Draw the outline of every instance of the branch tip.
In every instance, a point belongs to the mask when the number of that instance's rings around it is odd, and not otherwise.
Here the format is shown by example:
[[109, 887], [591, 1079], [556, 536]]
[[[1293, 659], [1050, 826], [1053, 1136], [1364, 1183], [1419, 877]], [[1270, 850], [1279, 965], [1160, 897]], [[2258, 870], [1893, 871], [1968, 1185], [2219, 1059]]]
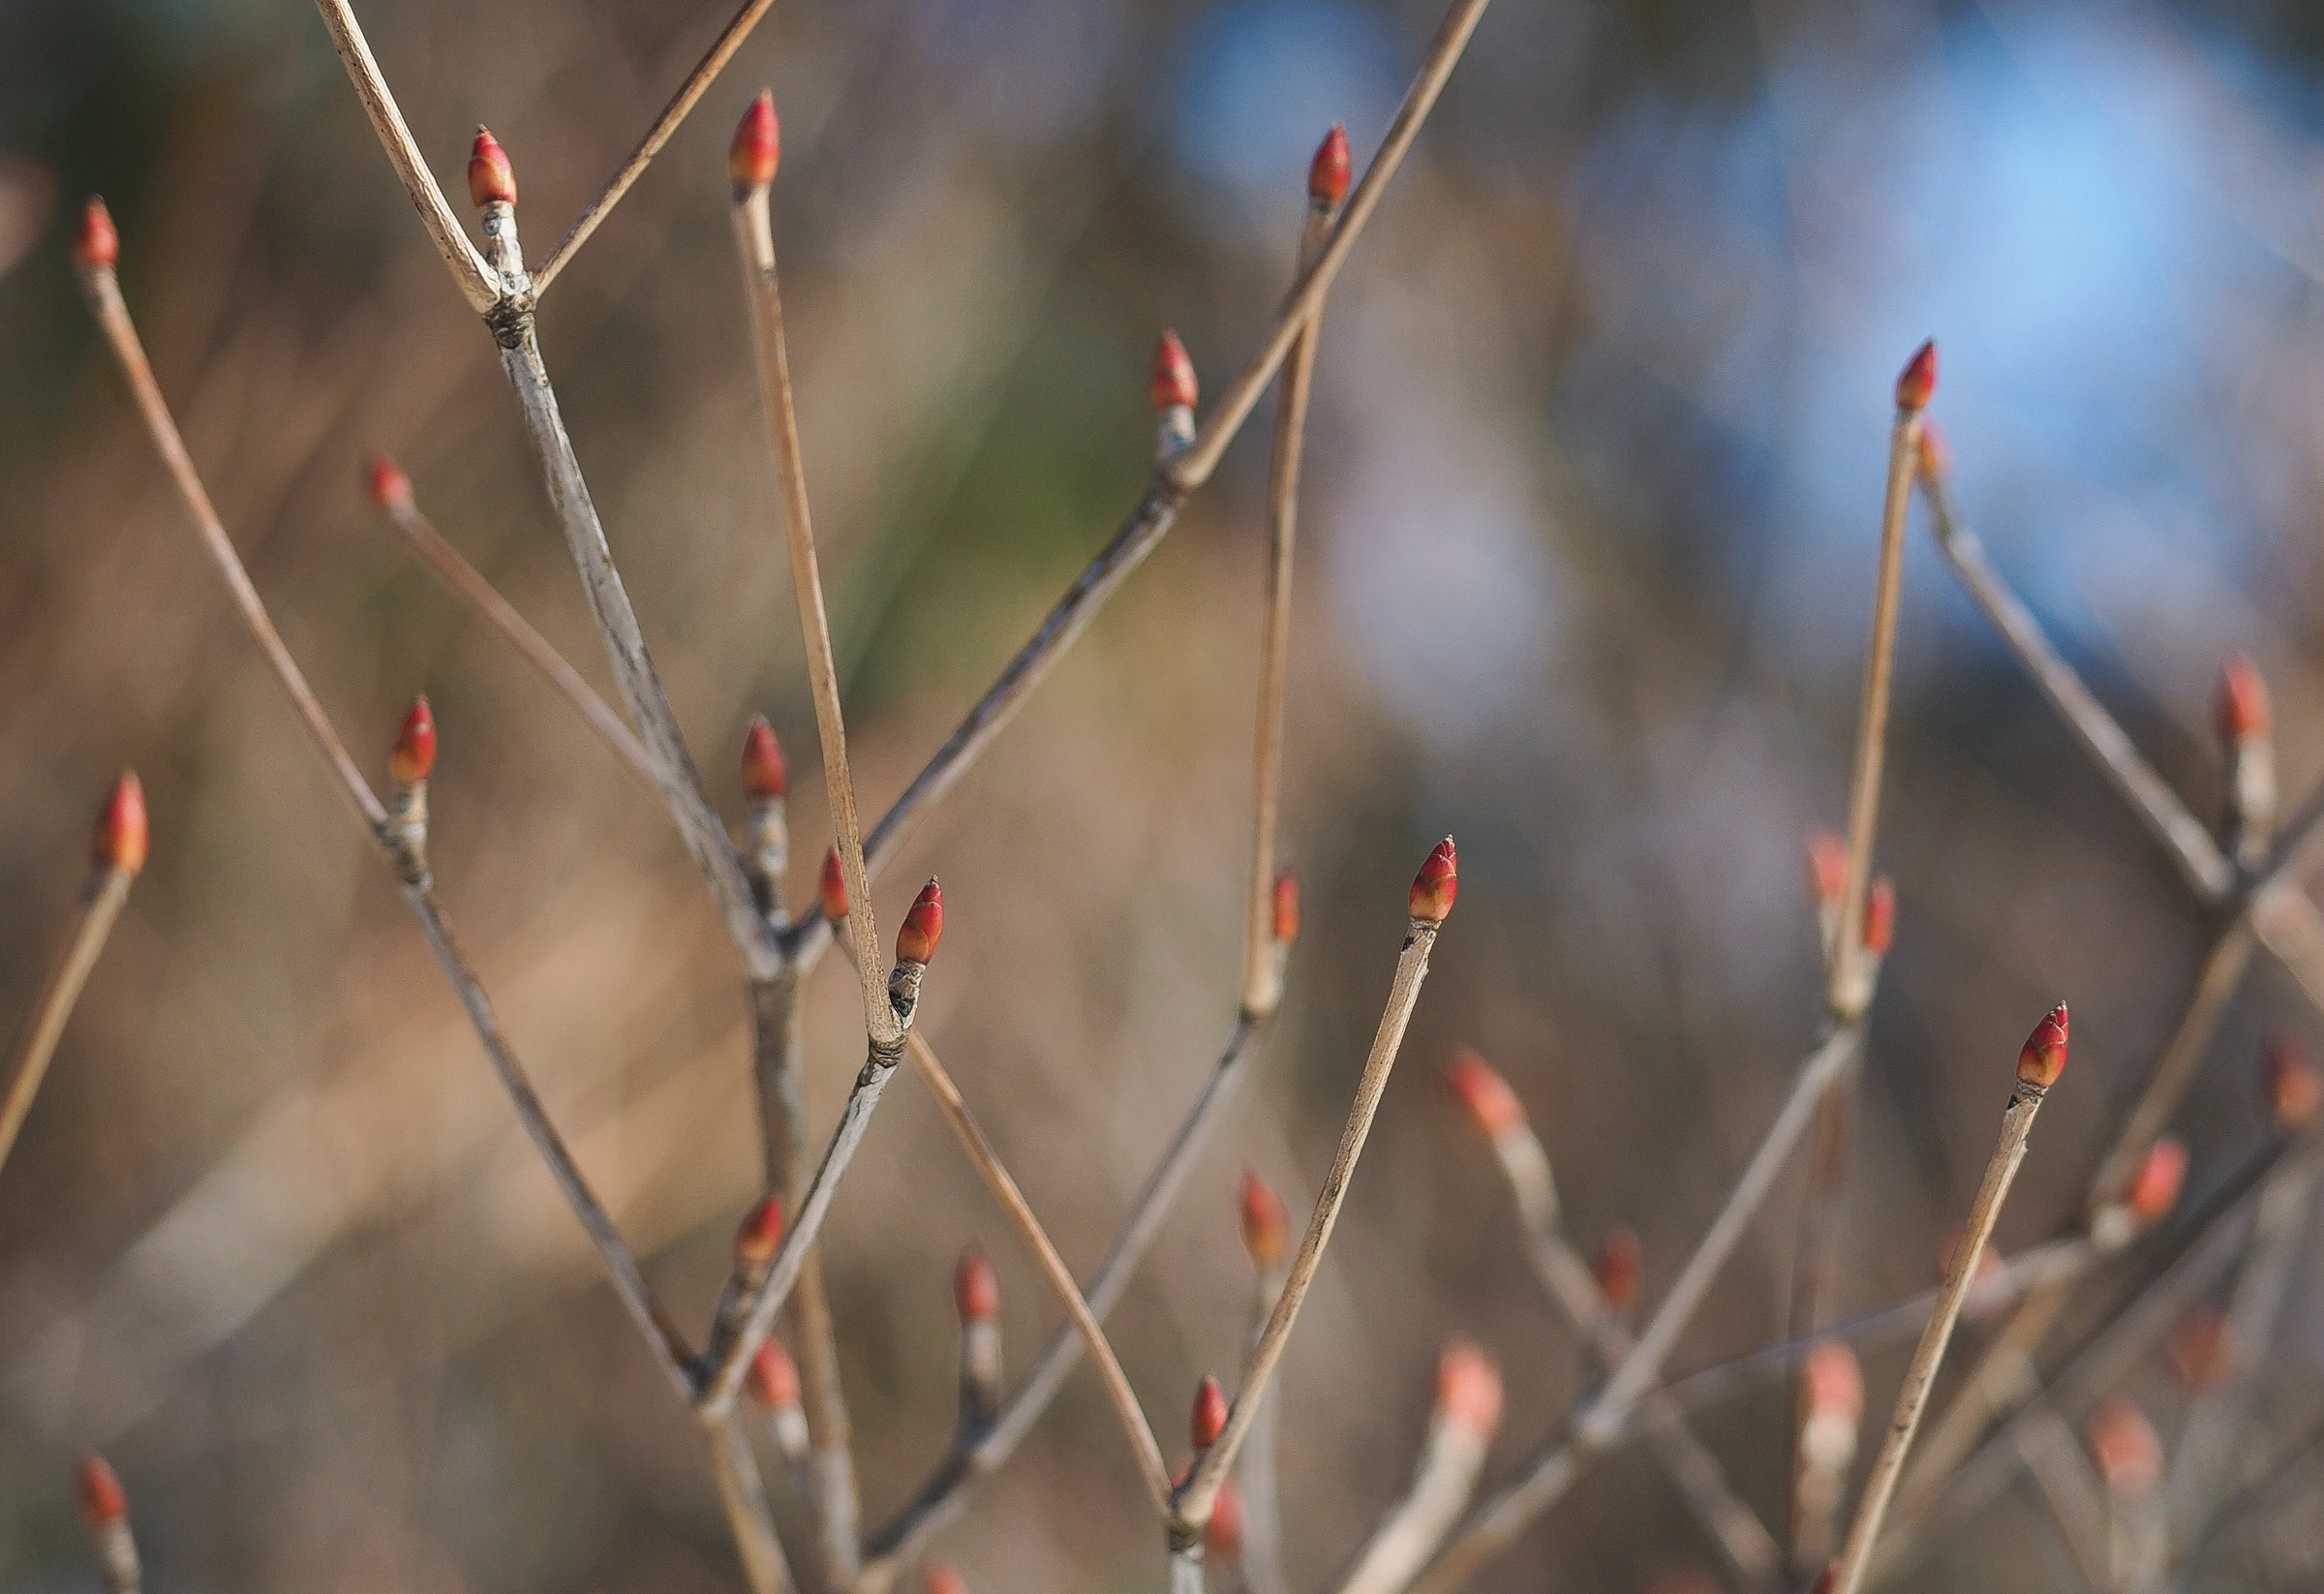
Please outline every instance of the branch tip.
[[1884, 956], [1892, 945], [1896, 925], [1896, 899], [1893, 881], [1882, 875], [1873, 882], [1867, 900], [1862, 931], [1862, 941], [1866, 950], [1876, 956]]
[[1491, 1142], [1526, 1125], [1526, 1111], [1504, 1078], [1474, 1051], [1464, 1047], [1455, 1050], [1443, 1069], [1446, 1083], [1453, 1092], [1469, 1123], [1483, 1139]]
[[1897, 408], [1902, 413], [1916, 414], [1927, 407], [1933, 396], [1937, 383], [1938, 369], [1936, 346], [1933, 339], [1924, 342], [1914, 353], [1898, 378], [1895, 394]]
[[1295, 872], [1287, 867], [1277, 871], [1272, 887], [1271, 934], [1276, 945], [1286, 947], [1297, 941], [1300, 927], [1301, 898], [1300, 882]]
[[2250, 658], [2237, 653], [2222, 665], [2217, 707], [2217, 723], [2220, 739], [2233, 749], [2268, 736], [2272, 727], [2272, 708], [2266, 683]]
[[372, 456], [367, 466], [366, 478], [369, 498], [376, 509], [390, 514], [411, 508], [414, 500], [412, 480], [394, 459], [382, 452]]
[[740, 119], [730, 149], [729, 171], [737, 196], [770, 187], [779, 169], [780, 146], [780, 125], [770, 90], [761, 88]]
[[2143, 1156], [2125, 1196], [2125, 1205], [2141, 1229], [2152, 1228], [2170, 1213], [2181, 1194], [2189, 1160], [2186, 1145], [2176, 1136], [2166, 1135], [2157, 1140]]
[[1195, 371], [1186, 350], [1175, 330], [1166, 330], [1157, 342], [1149, 381], [1151, 403], [1156, 413], [1165, 414], [1174, 409], [1191, 410], [1197, 404], [1199, 393]]
[[2056, 1083], [2066, 1063], [2068, 1048], [2068, 1016], [2066, 1004], [2061, 1002], [2054, 1007], [2034, 1028], [2022, 1049], [2017, 1065], [2017, 1078], [2026, 1086], [2045, 1089]]
[[787, 790], [787, 767], [780, 745], [765, 716], [755, 715], [747, 729], [740, 759], [743, 783], [747, 798], [753, 803], [776, 801], [784, 797]]
[[1206, 1374], [1199, 1386], [1192, 1402], [1189, 1421], [1190, 1440], [1198, 1453], [1205, 1452], [1217, 1443], [1224, 1431], [1228, 1417], [1228, 1402], [1214, 1375]]
[[401, 724], [389, 760], [390, 779], [397, 787], [410, 787], [425, 781], [430, 777], [437, 752], [437, 730], [428, 699], [423, 692], [415, 697]]
[[1240, 1230], [1245, 1249], [1255, 1269], [1263, 1274], [1272, 1273], [1282, 1268], [1290, 1253], [1291, 1238], [1287, 1211], [1279, 1196], [1255, 1171], [1245, 1170], [1239, 1184]]
[[126, 1495], [115, 1472], [103, 1456], [93, 1452], [86, 1455], [79, 1463], [77, 1478], [80, 1510], [85, 1522], [93, 1528], [107, 1527], [125, 1521], [127, 1515]]
[[95, 828], [92, 851], [96, 864], [133, 877], [141, 871], [148, 849], [148, 821], [141, 784], [135, 771], [124, 771], [110, 791], [99, 814]]
[[1832, 831], [1819, 828], [1811, 834], [1807, 845], [1810, 885], [1817, 903], [1823, 907], [1836, 907], [1845, 894], [1849, 862], [1848, 846], [1844, 838]]
[[514, 205], [518, 198], [512, 166], [504, 148], [487, 128], [479, 125], [473, 144], [468, 169], [468, 180], [472, 202], [479, 208], [495, 202]]
[[1351, 157], [1344, 125], [1334, 124], [1320, 144], [1312, 160], [1308, 175], [1308, 191], [1311, 201], [1319, 205], [1336, 206], [1345, 199], [1351, 180]]
[[112, 270], [116, 264], [119, 251], [119, 238], [115, 225], [103, 199], [93, 196], [87, 200], [73, 245], [73, 258], [76, 267], [83, 273], [93, 273]]
[[981, 1246], [972, 1241], [962, 1252], [954, 1274], [954, 1298], [957, 1313], [963, 1324], [986, 1324], [997, 1320], [1001, 1306], [1001, 1293], [997, 1272], [989, 1256]]
[[899, 930], [896, 944], [897, 963], [926, 965], [933, 962], [942, 932], [944, 915], [942, 895], [937, 879], [933, 875], [913, 903]]
[[1492, 1359], [1472, 1340], [1458, 1336], [1447, 1344], [1440, 1357], [1436, 1392], [1436, 1412], [1439, 1422], [1476, 1436], [1481, 1441], [1488, 1441], [1497, 1429], [1503, 1407], [1503, 1380]]
[[2101, 1478], [2109, 1492], [2129, 1502], [2151, 1499], [2163, 1482], [2162, 1447], [2153, 1425], [2143, 1412], [2128, 1400], [2117, 1397], [2105, 1400], [2093, 1413], [2088, 1422], [2088, 1439]]
[[2290, 1134], [2306, 1129], [2324, 1109], [2324, 1077], [2310, 1064], [2296, 1041], [2280, 1034], [2272, 1040], [2263, 1058], [2262, 1083], [2273, 1119], [2280, 1132]]
[[1451, 911], [1457, 894], [1456, 851], [1452, 838], [1449, 836], [1439, 843], [1424, 861], [1415, 879], [1409, 895], [1409, 913], [1413, 920], [1433, 925], [1441, 924]]

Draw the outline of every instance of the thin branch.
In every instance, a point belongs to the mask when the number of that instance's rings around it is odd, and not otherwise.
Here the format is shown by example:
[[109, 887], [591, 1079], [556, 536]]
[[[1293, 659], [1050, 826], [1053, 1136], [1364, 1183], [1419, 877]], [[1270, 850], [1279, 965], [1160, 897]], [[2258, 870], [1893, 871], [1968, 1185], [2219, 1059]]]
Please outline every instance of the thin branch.
[[1440, 1364], [1437, 1403], [1408, 1491], [1386, 1512], [1340, 1586], [1339, 1594], [1396, 1594], [1453, 1527], [1473, 1491], [1498, 1423], [1502, 1398], [1499, 1374], [1474, 1346], [1459, 1341], [1447, 1349]]
[[[1241, 1506], [1241, 1528], [1237, 1562], [1250, 1594], [1290, 1594], [1286, 1576], [1278, 1461], [1282, 1402], [1281, 1386], [1273, 1386], [1263, 1396], [1235, 1469], [1235, 1487]], [[1247, 1343], [1255, 1349], [1286, 1280], [1290, 1250], [1289, 1216], [1277, 1195], [1254, 1174], [1246, 1172], [1239, 1194], [1243, 1239], [1252, 1266], [1252, 1292]]]
[[472, 309], [482, 315], [501, 298], [503, 286], [458, 222], [413, 138], [347, 0], [317, 0], [318, 8], [369, 121], [429, 237]]
[[2311, 1425], [2260, 1468], [2259, 1475], [2224, 1505], [2203, 1536], [2187, 1551], [2185, 1563], [2169, 1586], [2174, 1594], [2187, 1594], [2210, 1560], [2260, 1521], [2292, 1483], [2298, 1482], [2315, 1460], [2324, 1457], [2324, 1421]]
[[748, 0], [666, 105], [633, 151], [550, 252], [532, 281], [536, 301], [581, 246], [585, 243], [665, 144], [769, 9], [772, 0]]
[[740, 1425], [728, 1420], [709, 1424], [710, 1450], [719, 1496], [752, 1594], [791, 1594], [795, 1586], [768, 1510], [766, 1495], [748, 1438]]

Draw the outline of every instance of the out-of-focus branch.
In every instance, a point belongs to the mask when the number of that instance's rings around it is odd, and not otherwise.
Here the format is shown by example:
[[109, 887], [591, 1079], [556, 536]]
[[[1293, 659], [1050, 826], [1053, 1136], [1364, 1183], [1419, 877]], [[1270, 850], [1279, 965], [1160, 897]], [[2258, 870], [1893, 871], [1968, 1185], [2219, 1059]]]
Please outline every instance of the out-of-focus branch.
[[720, 1420], [708, 1425], [711, 1454], [719, 1492], [752, 1594], [789, 1594], [794, 1585], [770, 1516], [766, 1496], [747, 1435], [734, 1420]]
[[[1282, 1399], [1279, 1386], [1264, 1395], [1235, 1468], [1233, 1487], [1238, 1507], [1238, 1563], [1250, 1594], [1289, 1594], [1285, 1572], [1277, 1454]], [[1288, 1214], [1278, 1195], [1255, 1174], [1246, 1171], [1239, 1191], [1240, 1226], [1246, 1253], [1252, 1265], [1253, 1298], [1249, 1340], [1254, 1349], [1286, 1281], [1291, 1246]], [[1213, 1510], [1212, 1526], [1215, 1531], [1229, 1496], [1223, 1489]]]
[[1339, 1589], [1339, 1594], [1397, 1594], [1453, 1526], [1474, 1489], [1501, 1415], [1502, 1388], [1499, 1372], [1478, 1347], [1464, 1339], [1448, 1345], [1440, 1358], [1436, 1403], [1409, 1490], [1384, 1514]]

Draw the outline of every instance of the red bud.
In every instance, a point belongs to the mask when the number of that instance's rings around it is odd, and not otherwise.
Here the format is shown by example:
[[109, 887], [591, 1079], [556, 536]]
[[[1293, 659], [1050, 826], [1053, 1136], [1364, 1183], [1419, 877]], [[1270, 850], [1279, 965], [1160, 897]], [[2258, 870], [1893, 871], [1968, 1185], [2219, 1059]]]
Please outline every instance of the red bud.
[[2125, 1202], [2141, 1227], [2150, 1227], [2166, 1217], [2180, 1196], [2189, 1157], [2184, 1144], [2175, 1137], [2165, 1135], [2151, 1147], [2135, 1171]]
[[923, 1579], [923, 1594], [970, 1594], [965, 1581], [956, 1570], [944, 1563], [933, 1562], [926, 1567]]
[[1351, 164], [1349, 145], [1343, 126], [1335, 123], [1318, 148], [1312, 162], [1308, 178], [1308, 190], [1311, 199], [1321, 203], [1336, 204], [1343, 200], [1350, 185]]
[[1214, 1376], [1206, 1375], [1202, 1381], [1193, 1401], [1190, 1419], [1190, 1432], [1193, 1445], [1198, 1452], [1207, 1450], [1217, 1442], [1224, 1430], [1228, 1416], [1228, 1403]]
[[801, 1382], [795, 1364], [780, 1341], [770, 1335], [762, 1344], [751, 1361], [747, 1377], [749, 1394], [764, 1409], [775, 1411], [797, 1405], [801, 1397]]
[[762, 89], [746, 110], [738, 126], [730, 150], [730, 177], [737, 190], [766, 188], [775, 180], [780, 161], [780, 127], [770, 91]]
[[1244, 1246], [1256, 1270], [1269, 1273], [1282, 1266], [1291, 1251], [1287, 1211], [1277, 1194], [1254, 1172], [1245, 1171], [1239, 1185], [1240, 1224]]
[[1158, 413], [1176, 408], [1193, 408], [1199, 399], [1195, 371], [1186, 351], [1175, 331], [1165, 331], [1156, 345], [1150, 379], [1151, 403]]
[[2051, 1010], [2035, 1027], [2023, 1047], [2017, 1066], [2017, 1078], [2025, 1085], [2045, 1089], [2057, 1081], [2066, 1063], [2068, 1048], [2068, 1015], [2065, 1003], [2060, 1003]]
[[1863, 946], [1876, 956], [1884, 956], [1892, 945], [1896, 921], [1896, 901], [1893, 882], [1884, 876], [1873, 882], [1867, 900], [1862, 929]]
[[1479, 1346], [1464, 1338], [1455, 1338], [1446, 1346], [1440, 1358], [1435, 1406], [1441, 1422], [1488, 1440], [1497, 1427], [1503, 1406], [1503, 1381], [1494, 1364]]
[[784, 1225], [780, 1204], [777, 1196], [767, 1195], [751, 1207], [739, 1224], [734, 1243], [736, 1261], [749, 1269], [761, 1269], [771, 1263], [780, 1245]]
[[1295, 873], [1286, 867], [1277, 873], [1273, 883], [1271, 938], [1279, 945], [1288, 945], [1296, 941], [1300, 928], [1300, 888]]
[[764, 716], [754, 716], [748, 727], [741, 756], [741, 770], [746, 796], [754, 803], [783, 798], [787, 788], [787, 770], [780, 748]]
[[2152, 1424], [2136, 1406], [2118, 1397], [2101, 1402], [2089, 1419], [2088, 1432], [2093, 1454], [2107, 1488], [2116, 1495], [2135, 1500], [2151, 1497], [2162, 1482], [2163, 1462], [2161, 1444]]
[[1428, 855], [1416, 877], [1409, 896], [1409, 914], [1412, 919], [1439, 925], [1449, 915], [1457, 894], [1456, 854], [1452, 838], [1447, 837]]
[[1244, 1534], [1244, 1512], [1238, 1488], [1230, 1477], [1223, 1482], [1213, 1501], [1210, 1517], [1205, 1529], [1205, 1546], [1207, 1553], [1228, 1559], [1238, 1557], [1241, 1551]]
[[957, 1312], [963, 1323], [989, 1323], [997, 1319], [1001, 1306], [1000, 1290], [996, 1270], [981, 1247], [971, 1242], [961, 1254], [954, 1276], [954, 1295]]
[[1838, 1340], [1821, 1340], [1810, 1349], [1803, 1371], [1807, 1407], [1815, 1415], [1836, 1415], [1852, 1425], [1861, 1416], [1864, 1393], [1859, 1362], [1850, 1347]]
[[91, 1526], [102, 1527], [119, 1523], [127, 1518], [127, 1498], [114, 1471], [101, 1456], [91, 1452], [79, 1462], [78, 1487], [82, 1516]]
[[2222, 740], [2234, 747], [2269, 734], [2272, 724], [2271, 706], [2266, 685], [2255, 664], [2247, 657], [2239, 654], [2230, 658], [2222, 667], [2217, 704], [2217, 727]]
[[1932, 397], [1937, 383], [1937, 353], [1934, 341], [1925, 342], [1915, 353], [1900, 376], [1896, 385], [1896, 405], [1902, 411], [1918, 412], [1926, 408]]
[[1489, 1142], [1526, 1124], [1525, 1110], [1504, 1079], [1475, 1052], [1462, 1047], [1454, 1052], [1445, 1066], [1445, 1080], [1455, 1094], [1472, 1127]]
[[826, 919], [835, 925], [848, 915], [848, 904], [843, 873], [836, 844], [826, 855], [820, 877], [820, 898]]
[[1812, 890], [1819, 904], [1828, 906], [1836, 905], [1846, 892], [1849, 862], [1849, 851], [1845, 839], [1828, 829], [1812, 832], [1808, 842], [1809, 876]]
[[369, 495], [376, 508], [385, 512], [409, 507], [413, 501], [413, 488], [409, 477], [395, 461], [383, 453], [373, 456], [368, 468]]
[[2223, 1315], [2213, 1305], [2200, 1304], [2173, 1328], [2166, 1341], [2168, 1353], [2181, 1381], [2189, 1389], [2198, 1391], [2211, 1387], [2233, 1363], [2236, 1351], [2232, 1330]]
[[495, 201], [515, 204], [517, 196], [512, 167], [504, 148], [488, 130], [479, 126], [472, 147], [472, 154], [468, 169], [468, 181], [473, 203], [479, 207]]
[[95, 829], [92, 853], [96, 864], [134, 876], [140, 872], [148, 851], [148, 822], [141, 785], [135, 772], [124, 771], [101, 810]]
[[933, 961], [943, 929], [943, 900], [937, 880], [933, 875], [907, 912], [897, 936], [896, 951], [898, 963], [927, 964]]
[[112, 269], [116, 263], [119, 250], [118, 232], [103, 199], [92, 196], [87, 202], [72, 247], [75, 263], [80, 270], [90, 272]]
[[1948, 441], [1934, 420], [1923, 418], [1917, 442], [1917, 469], [1922, 480], [1934, 486], [1949, 482], [1952, 471], [1952, 458]]
[[2264, 1086], [2273, 1118], [2278, 1129], [2289, 1134], [2308, 1127], [2324, 1108], [2324, 1078], [2309, 1063], [2298, 1045], [2288, 1037], [2278, 1036], [2270, 1043], [2263, 1063]]
[[402, 723], [389, 762], [391, 780], [398, 785], [411, 785], [428, 779], [437, 753], [437, 732], [428, 701], [424, 693], [415, 698]]
[[1593, 1268], [1599, 1289], [1608, 1306], [1616, 1312], [1625, 1311], [1636, 1301], [1641, 1251], [1636, 1236], [1628, 1228], [1618, 1228], [1609, 1232], [1603, 1240]]

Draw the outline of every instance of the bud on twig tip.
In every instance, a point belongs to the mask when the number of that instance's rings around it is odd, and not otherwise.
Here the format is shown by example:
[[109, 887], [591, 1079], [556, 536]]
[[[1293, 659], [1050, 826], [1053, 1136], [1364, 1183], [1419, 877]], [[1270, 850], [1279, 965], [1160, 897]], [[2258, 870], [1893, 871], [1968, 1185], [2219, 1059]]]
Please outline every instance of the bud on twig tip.
[[931, 1562], [925, 1570], [923, 1580], [923, 1594], [970, 1594], [965, 1581], [956, 1570], [946, 1563]]
[[2021, 1083], [2034, 1088], [2045, 1089], [2057, 1081], [2066, 1063], [2068, 1048], [2068, 1015], [2066, 1005], [2062, 1002], [2053, 1008], [2035, 1027], [2023, 1047], [2017, 1065], [2017, 1076]]
[[1862, 928], [1862, 941], [1866, 950], [1877, 956], [1884, 956], [1892, 945], [1896, 924], [1896, 900], [1893, 882], [1884, 876], [1873, 881], [1867, 901]]
[[1503, 1405], [1503, 1380], [1491, 1359], [1474, 1341], [1457, 1337], [1447, 1344], [1440, 1358], [1436, 1394], [1436, 1412], [1441, 1423], [1470, 1433], [1482, 1440], [1488, 1440], [1498, 1426]]
[[1916, 445], [1917, 472], [1924, 481], [1933, 486], [1942, 486], [1949, 481], [1952, 471], [1952, 460], [1949, 443], [1935, 420], [1924, 419], [1920, 428]]
[[1489, 1142], [1526, 1124], [1526, 1111], [1504, 1079], [1472, 1049], [1456, 1049], [1445, 1066], [1445, 1076], [1472, 1127]]
[[1198, 401], [1198, 388], [1194, 367], [1183, 345], [1175, 331], [1164, 331], [1156, 346], [1150, 378], [1151, 406], [1159, 413], [1177, 408], [1192, 409]]
[[1933, 396], [1937, 382], [1937, 351], [1933, 340], [1928, 340], [1916, 351], [1897, 381], [1895, 394], [1897, 409], [1913, 414], [1925, 409]]
[[102, 1456], [92, 1452], [82, 1457], [78, 1471], [78, 1487], [82, 1516], [91, 1527], [109, 1526], [125, 1520], [127, 1514], [126, 1496], [114, 1471]]
[[437, 731], [428, 700], [424, 693], [416, 697], [402, 722], [389, 761], [391, 779], [399, 787], [412, 785], [429, 779], [437, 752]]
[[2152, 1424], [2136, 1406], [2124, 1399], [2112, 1398], [2102, 1403], [2089, 1418], [2089, 1440], [2101, 1478], [2110, 1492], [2125, 1499], [2141, 1500], [2151, 1497], [2163, 1482], [2163, 1459], [2160, 1441]]
[[801, 1382], [795, 1364], [779, 1340], [770, 1335], [753, 1356], [748, 1374], [749, 1392], [762, 1408], [775, 1412], [797, 1405], [801, 1398]]
[[117, 230], [103, 199], [93, 196], [87, 201], [73, 245], [73, 258], [77, 268], [85, 272], [110, 271], [117, 262], [119, 244]]
[[1825, 906], [1836, 906], [1846, 891], [1849, 858], [1847, 843], [1840, 835], [1827, 830], [1818, 830], [1811, 834], [1807, 846], [1811, 887], [1818, 903]]
[[933, 875], [909, 908], [899, 932], [896, 948], [898, 962], [925, 965], [933, 961], [943, 928], [943, 900], [937, 880]]
[[93, 851], [95, 863], [134, 877], [141, 869], [148, 851], [148, 823], [141, 784], [134, 771], [124, 771], [102, 807], [94, 834]]
[[821, 904], [826, 919], [835, 925], [848, 915], [848, 903], [843, 874], [836, 844], [827, 852], [822, 868], [819, 886]]
[[1272, 1272], [1284, 1264], [1290, 1252], [1289, 1217], [1280, 1197], [1253, 1171], [1245, 1171], [1239, 1185], [1240, 1226], [1245, 1248], [1255, 1268], [1263, 1273]]
[[2324, 1077], [2308, 1061], [2297, 1043], [2286, 1036], [2278, 1036], [2270, 1042], [2263, 1061], [2263, 1082], [2271, 1114], [2279, 1132], [2293, 1133], [2308, 1127], [2324, 1108]]
[[2188, 1155], [2184, 1143], [2174, 1136], [2167, 1135], [2157, 1140], [2142, 1158], [2134, 1173], [2125, 1202], [2140, 1228], [2151, 1227], [2166, 1217], [2179, 1199], [2187, 1167]]
[[2250, 659], [2240, 654], [2231, 657], [2222, 667], [2217, 705], [2217, 727], [2222, 740], [2234, 748], [2269, 735], [2272, 725], [2272, 708], [2264, 679]]
[[1851, 1348], [1840, 1340], [1820, 1340], [1810, 1349], [1803, 1371], [1807, 1406], [1812, 1415], [1837, 1416], [1851, 1425], [1861, 1417], [1864, 1393], [1859, 1361]]
[[770, 90], [762, 89], [749, 106], [739, 123], [730, 149], [730, 177], [737, 192], [767, 188], [776, 177], [780, 157], [780, 127]]
[[1206, 1451], [1217, 1442], [1224, 1430], [1228, 1417], [1228, 1405], [1222, 1391], [1214, 1376], [1207, 1374], [1201, 1382], [1193, 1401], [1190, 1419], [1190, 1432], [1192, 1443], [1198, 1452]]
[[762, 1269], [771, 1263], [780, 1247], [783, 1233], [783, 1215], [779, 1198], [771, 1194], [764, 1197], [748, 1211], [738, 1227], [734, 1243], [736, 1261], [750, 1270]]
[[746, 796], [754, 803], [781, 799], [787, 791], [787, 769], [780, 748], [766, 719], [761, 715], [753, 717], [747, 730], [741, 756], [741, 770]]
[[1618, 1313], [1626, 1311], [1636, 1298], [1640, 1257], [1639, 1242], [1635, 1233], [1627, 1228], [1618, 1228], [1607, 1233], [1602, 1241], [1593, 1269], [1599, 1289], [1608, 1307]]
[[1335, 123], [1320, 144], [1312, 161], [1308, 177], [1308, 189], [1311, 199], [1319, 203], [1335, 205], [1344, 199], [1350, 184], [1351, 163], [1349, 146], [1343, 125]]
[[1456, 854], [1453, 840], [1447, 836], [1428, 855], [1416, 877], [1409, 896], [1409, 914], [1413, 920], [1439, 925], [1449, 915], [1457, 895]]
[[997, 1319], [1001, 1303], [999, 1283], [996, 1271], [986, 1252], [972, 1241], [961, 1254], [954, 1276], [954, 1295], [957, 1313], [963, 1324], [990, 1323]]
[[1277, 946], [1288, 946], [1297, 940], [1300, 927], [1300, 887], [1296, 874], [1288, 868], [1278, 871], [1273, 882], [1271, 935]]
[[468, 169], [468, 181], [473, 203], [479, 207], [495, 202], [516, 203], [517, 192], [511, 164], [502, 145], [486, 128], [479, 126], [473, 145]]
[[369, 464], [367, 474], [369, 496], [376, 508], [387, 512], [409, 507], [413, 501], [413, 488], [409, 476], [391, 457], [382, 453], [374, 455]]

